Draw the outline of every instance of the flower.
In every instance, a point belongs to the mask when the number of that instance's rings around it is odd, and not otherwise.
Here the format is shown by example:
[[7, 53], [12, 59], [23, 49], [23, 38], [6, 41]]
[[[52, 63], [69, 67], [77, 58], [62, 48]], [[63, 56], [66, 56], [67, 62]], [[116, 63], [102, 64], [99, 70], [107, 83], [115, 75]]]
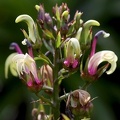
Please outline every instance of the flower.
[[[71, 98], [74, 99], [72, 100], [71, 105], [72, 107], [77, 107], [77, 105], [78, 103], [77, 102], [79, 102], [80, 105], [84, 106], [85, 105], [90, 101], [91, 98], [89, 93], [86, 91], [85, 90], [81, 90], [79, 89], [79, 90], [76, 90], [72, 92], [72, 97]], [[73, 97], [73, 98], [72, 97]]]
[[13, 42], [12, 44], [11, 42], [9, 49], [17, 51], [13, 53], [8, 56], [5, 63], [5, 78], [8, 78], [8, 71], [10, 67], [10, 70], [13, 76], [18, 76], [18, 72], [17, 74], [15, 63], [12, 62], [12, 58], [16, 55], [18, 54], [22, 54], [22, 51], [17, 43]]
[[[24, 15], [20, 15], [16, 18], [15, 22], [17, 23], [22, 21], [26, 22], [26, 23], [28, 26], [29, 35], [28, 39], [30, 39], [34, 44], [36, 41], [36, 35], [37, 31], [36, 33], [37, 29], [34, 21], [29, 15], [25, 14], [22, 14]], [[23, 34], [25, 32], [24, 30]], [[25, 35], [25, 37], [26, 37], [26, 36]]]
[[42, 65], [40, 69], [40, 73], [42, 77], [43, 82], [44, 80], [44, 85], [46, 85], [52, 87], [53, 87], [53, 71], [51, 67], [49, 65], [45, 64], [46, 65]]
[[117, 57], [114, 52], [107, 50], [103, 50], [105, 51], [101, 51], [94, 54], [90, 59], [88, 63], [88, 71], [90, 75], [95, 75], [97, 71], [99, 64], [100, 64], [105, 61], [111, 64], [111, 65], [110, 69], [105, 72], [108, 74], [110, 74], [114, 72], [116, 68], [116, 63], [118, 58]]
[[[30, 89], [31, 87], [33, 91], [33, 89], [35, 90], [39, 90], [39, 87], [42, 88], [40, 87], [42, 82], [38, 77], [37, 71], [36, 64], [34, 60], [31, 56], [26, 53], [25, 55], [23, 54], [17, 54], [17, 55], [12, 58], [14, 59], [12, 59], [15, 64], [16, 62], [16, 69], [19, 76], [27, 81], [27, 85]], [[26, 75], [26, 78], [24, 78], [24, 75]]]
[[64, 64], [66, 67], [70, 67], [75, 68], [77, 67], [79, 62], [78, 61], [80, 57], [81, 53], [80, 45], [78, 40], [75, 38], [71, 38], [66, 44], [66, 52], [65, 50], [66, 54], [66, 58], [64, 62]]
[[95, 35], [91, 45], [91, 50], [90, 57], [95, 54], [97, 41], [99, 36], [102, 35], [103, 35], [104, 38], [106, 38], [110, 36], [110, 34], [105, 32], [106, 31], [101, 30], [99, 31], [98, 31]]
[[75, 116], [80, 116], [82, 119], [83, 116], [86, 117], [84, 116], [88, 117], [92, 110], [93, 106], [90, 94], [86, 91], [84, 90], [78, 89], [74, 91], [68, 96], [68, 97], [67, 101], [66, 106], [69, 107], [72, 112]]

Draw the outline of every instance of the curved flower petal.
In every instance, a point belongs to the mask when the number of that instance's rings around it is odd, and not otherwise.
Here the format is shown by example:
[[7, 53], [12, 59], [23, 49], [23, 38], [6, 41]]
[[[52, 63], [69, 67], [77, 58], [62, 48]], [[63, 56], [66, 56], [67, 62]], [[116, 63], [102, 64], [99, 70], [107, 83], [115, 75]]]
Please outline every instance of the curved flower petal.
[[29, 37], [34, 44], [36, 42], [35, 33], [34, 35], [35, 31], [34, 33], [35, 28], [35, 24], [33, 20], [29, 15], [25, 14], [21, 15], [20, 15], [16, 18], [15, 22], [17, 23], [22, 21], [26, 22], [27, 26], [28, 24]]
[[8, 56], [5, 63], [5, 78], [8, 78], [8, 71], [10, 67], [10, 70], [12, 74], [12, 75], [17, 76], [18, 76], [15, 65], [12, 61], [12, 58], [18, 54], [17, 52], [15, 53], [13, 53]]
[[116, 68], [116, 63], [118, 58], [117, 57], [114, 52], [107, 50], [103, 50], [105, 51], [101, 51], [94, 54], [90, 59], [88, 63], [88, 70], [89, 74], [93, 75], [96, 74], [98, 66], [99, 66], [99, 64], [105, 61], [111, 64], [111, 68], [107, 71], [105, 72], [108, 74], [110, 74], [114, 72]]
[[81, 53], [79, 41], [75, 38], [71, 38], [68, 42], [68, 47], [66, 48], [68, 48], [67, 52], [69, 53], [67, 54], [71, 54], [71, 50], [69, 49], [73, 48], [73, 53], [76, 54], [76, 57], [80, 57], [80, 53]]
[[32, 73], [33, 76], [35, 76], [33, 77], [37, 79], [38, 78], [37, 75], [36, 65], [34, 60], [31, 56], [26, 53], [25, 55], [23, 54], [19, 54], [13, 57], [13, 62], [16, 62], [17, 71], [19, 75], [22, 74], [23, 74], [23, 72], [27, 73], [28, 74]]

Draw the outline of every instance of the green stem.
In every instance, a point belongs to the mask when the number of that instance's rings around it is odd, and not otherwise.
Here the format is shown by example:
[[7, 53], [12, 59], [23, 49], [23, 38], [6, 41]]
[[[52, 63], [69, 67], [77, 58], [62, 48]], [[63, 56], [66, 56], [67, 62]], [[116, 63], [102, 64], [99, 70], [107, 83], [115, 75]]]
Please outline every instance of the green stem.
[[38, 94], [40, 93], [36, 93], [36, 96], [39, 98], [44, 102], [52, 106], [53, 106], [53, 105], [50, 100], [46, 98], [41, 95]]
[[53, 92], [53, 88], [48, 86], [44, 85], [42, 89], [43, 90], [48, 90], [52, 92]]
[[66, 98], [71, 94], [69, 93], [67, 93], [61, 96], [60, 97], [59, 99], [60, 101], [65, 99]]
[[87, 90], [88, 86], [92, 83], [88, 82], [85, 82], [85, 83], [82, 87], [83, 90]]
[[80, 117], [81, 116], [74, 116], [74, 120], [81, 120]]
[[52, 110], [53, 112], [54, 120], [57, 120], [60, 116], [60, 108], [59, 93], [59, 82], [58, 78], [59, 64], [57, 62], [59, 58], [59, 49], [56, 48], [55, 51], [54, 55], [54, 59], [53, 64], [54, 62], [53, 75], [54, 84], [53, 89], [53, 106]]

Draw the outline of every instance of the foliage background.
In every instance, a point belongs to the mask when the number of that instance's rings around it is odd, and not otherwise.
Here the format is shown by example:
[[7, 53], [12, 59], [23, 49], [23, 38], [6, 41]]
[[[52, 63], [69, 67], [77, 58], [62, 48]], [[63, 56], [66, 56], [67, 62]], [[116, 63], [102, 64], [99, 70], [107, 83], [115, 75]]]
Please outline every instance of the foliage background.
[[[38, 100], [33, 94], [29, 92], [19, 79], [14, 77], [9, 73], [9, 79], [6, 80], [4, 77], [4, 64], [5, 60], [9, 54], [13, 52], [9, 50], [10, 43], [14, 41], [18, 43], [22, 48], [21, 42], [24, 38], [20, 28], [26, 28], [26, 24], [22, 23], [17, 24], [14, 22], [17, 16], [21, 14], [28, 14], [33, 17], [35, 21], [37, 17], [37, 12], [34, 7], [37, 4], [44, 3], [45, 8], [47, 12], [52, 12], [51, 8], [57, 3], [59, 6], [63, 2], [67, 3], [70, 10], [71, 16], [72, 18], [77, 9], [78, 10], [83, 12], [82, 20], [86, 21], [92, 19], [98, 20], [102, 26], [93, 28], [94, 33], [102, 29], [111, 34], [110, 38], [104, 39], [100, 38], [98, 42], [98, 50], [108, 49], [113, 50], [117, 55], [120, 59], [120, 42], [119, 38], [120, 32], [120, 1], [118, 0], [112, 1], [114, 0], [56, 0], [4, 0], [0, 0], [0, 120], [32, 120], [31, 114], [31, 110], [33, 106], [31, 103], [32, 100]], [[116, 70], [113, 74], [108, 76], [105, 74], [96, 82], [89, 88], [92, 97], [99, 97], [93, 101], [94, 105], [94, 109], [93, 113], [92, 120], [119, 120], [120, 118], [119, 112], [120, 104], [120, 60], [118, 60], [118, 66]], [[82, 81], [79, 78], [79, 72], [70, 78], [62, 82], [62, 87], [65, 87], [67, 91], [73, 90], [79, 87]]]

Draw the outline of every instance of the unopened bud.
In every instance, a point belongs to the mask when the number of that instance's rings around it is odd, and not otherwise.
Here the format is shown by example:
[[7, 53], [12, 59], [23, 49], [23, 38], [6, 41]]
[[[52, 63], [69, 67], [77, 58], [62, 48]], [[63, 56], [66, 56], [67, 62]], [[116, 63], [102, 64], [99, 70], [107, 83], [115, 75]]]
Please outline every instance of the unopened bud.
[[45, 13], [45, 21], [47, 24], [52, 26], [53, 24], [52, 18], [51, 17], [49, 13]]
[[36, 117], [38, 114], [38, 109], [37, 108], [33, 108], [32, 113], [31, 113], [33, 117]]
[[52, 68], [48, 65], [43, 65], [40, 69], [40, 73], [42, 77], [42, 81], [43, 80], [45, 85], [52, 87], [53, 85], [53, 72]]
[[66, 21], [68, 21], [69, 17], [69, 10], [68, 12], [67, 10], [62, 13], [62, 18]]
[[45, 18], [45, 13], [43, 5], [40, 5], [39, 9], [38, 20], [41, 22], [43, 22]]

